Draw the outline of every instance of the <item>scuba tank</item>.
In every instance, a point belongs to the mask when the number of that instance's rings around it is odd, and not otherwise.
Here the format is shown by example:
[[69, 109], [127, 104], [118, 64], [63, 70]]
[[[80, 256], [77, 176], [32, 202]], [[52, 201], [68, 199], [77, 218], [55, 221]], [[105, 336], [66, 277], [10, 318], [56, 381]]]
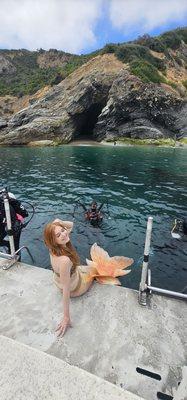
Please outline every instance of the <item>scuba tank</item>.
[[184, 218], [183, 223], [183, 234], [186, 235], [187, 235], [187, 218]]
[[186, 217], [182, 219], [175, 219], [174, 222], [173, 229], [172, 227], [171, 233], [172, 237], [176, 239], [182, 239], [180, 238], [184, 235], [187, 235], [187, 219]]

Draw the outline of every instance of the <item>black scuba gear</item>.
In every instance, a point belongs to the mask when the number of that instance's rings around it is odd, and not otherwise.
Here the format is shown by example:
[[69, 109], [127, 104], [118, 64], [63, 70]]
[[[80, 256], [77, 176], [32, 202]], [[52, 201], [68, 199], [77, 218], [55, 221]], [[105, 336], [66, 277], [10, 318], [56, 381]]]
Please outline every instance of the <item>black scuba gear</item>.
[[183, 231], [184, 235], [187, 235], [187, 218], [184, 218], [183, 221]]
[[[28, 213], [26, 209], [21, 205], [20, 201], [14, 198], [10, 197], [9, 198], [9, 202], [11, 221], [12, 228], [15, 247], [16, 252], [19, 248], [19, 244], [22, 226], [22, 224], [18, 219], [16, 214], [20, 215], [24, 218], [28, 216]], [[9, 241], [5, 240], [5, 238], [7, 235], [6, 217], [3, 198], [0, 197], [0, 246], [5, 246], [7, 247], [9, 252], [10, 252], [10, 246]]]

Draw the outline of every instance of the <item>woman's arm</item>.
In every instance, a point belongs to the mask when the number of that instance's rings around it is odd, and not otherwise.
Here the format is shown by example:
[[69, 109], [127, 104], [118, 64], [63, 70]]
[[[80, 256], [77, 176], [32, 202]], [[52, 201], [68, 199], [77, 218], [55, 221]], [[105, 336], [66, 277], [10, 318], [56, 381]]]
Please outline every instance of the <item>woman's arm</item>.
[[68, 327], [71, 326], [70, 313], [69, 307], [70, 299], [70, 272], [72, 265], [72, 263], [68, 257], [64, 256], [60, 257], [58, 257], [58, 261], [60, 274], [60, 281], [62, 285], [63, 291], [63, 317], [62, 321], [58, 324], [57, 330], [59, 331], [58, 336], [63, 336], [65, 333]]
[[67, 228], [69, 234], [72, 230], [73, 228], [73, 222], [71, 221], [65, 221], [57, 218], [57, 219], [54, 220], [53, 223], [58, 222], [56, 223], [60, 222], [61, 223]]

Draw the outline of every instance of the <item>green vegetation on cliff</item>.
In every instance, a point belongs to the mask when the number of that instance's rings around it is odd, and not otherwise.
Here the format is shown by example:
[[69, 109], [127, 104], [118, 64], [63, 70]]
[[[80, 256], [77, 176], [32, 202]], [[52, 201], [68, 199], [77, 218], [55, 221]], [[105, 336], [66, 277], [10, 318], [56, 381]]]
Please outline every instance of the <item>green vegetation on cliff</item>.
[[115, 53], [118, 59], [124, 62], [129, 63], [133, 62], [137, 60], [143, 60], [153, 65], [157, 68], [161, 70], [165, 70], [165, 66], [164, 61], [160, 59], [155, 57], [150, 53], [149, 49], [144, 46], [133, 44], [125, 44], [127, 45], [122, 45], [118, 47]]
[[146, 82], [163, 83], [167, 83], [166, 79], [161, 75], [159, 74], [158, 70], [155, 66], [148, 62], [141, 59], [140, 60], [136, 60], [132, 62], [131, 61], [130, 68], [131, 72], [135, 75], [139, 77], [143, 82], [148, 83]]
[[[33, 52], [23, 49], [24, 50], [0, 50], [0, 55], [4, 57], [14, 67], [15, 71], [13, 72], [6, 69], [0, 75], [0, 96], [11, 95], [20, 96], [30, 94], [30, 95], [47, 85], [52, 85], [57, 84], [81, 65], [85, 63], [89, 58], [86, 56], [77, 56], [58, 51], [54, 49], [46, 53], [43, 49]], [[38, 58], [41, 54], [43, 55], [52, 56], [56, 55], [58, 61], [58, 55], [62, 57], [62, 66], [55, 66], [51, 67], [49, 66], [39, 67]], [[66, 55], [66, 59], [63, 63], [63, 54]]]
[[148, 48], [144, 46], [137, 44], [127, 44], [125, 45], [120, 45], [115, 52], [118, 59], [125, 63], [129, 63], [131, 73], [138, 76], [143, 82], [151, 82], [158, 83], [165, 82], [166, 84], [166, 79], [157, 71], [165, 72], [166, 66], [163, 60], [153, 56]]
[[[173, 86], [172, 82], [166, 80], [163, 75], [166, 69], [166, 60], [172, 60], [179, 65], [184, 65], [186, 61], [186, 57], [177, 54], [177, 50], [181, 46], [182, 42], [187, 43], [187, 28], [182, 28], [167, 32], [157, 37], [152, 37], [145, 35], [132, 42], [120, 44], [109, 43], [102, 49], [86, 55], [74, 55], [53, 49], [46, 51], [42, 49], [32, 52], [24, 49], [20, 50], [0, 50], [0, 96], [10, 95], [19, 96], [28, 94], [31, 95], [40, 89], [47, 85], [53, 85], [57, 84], [79, 67], [90, 59], [100, 54], [109, 53], [114, 53], [119, 60], [129, 64], [130, 69], [133, 74], [139, 76], [143, 82], [150, 82], [159, 83], [164, 82]], [[164, 53], [165, 59], [157, 57], [151, 51]], [[187, 87], [186, 81], [183, 81], [183, 87]], [[41, 62], [41, 57], [43, 57], [43, 65]], [[176, 52], [171, 54], [171, 49]], [[50, 60], [55, 60], [52, 64]]]
[[[159, 71], [164, 74], [166, 70], [166, 61], [172, 60], [180, 66], [186, 63], [186, 55], [179, 56], [176, 54], [171, 53], [171, 50], [177, 50], [183, 42], [187, 45], [187, 28], [180, 28], [173, 31], [167, 32], [157, 37], [152, 37], [148, 35], [144, 35], [133, 42], [121, 44], [108, 44], [102, 49], [103, 53], [114, 53], [119, 60], [125, 63], [129, 63], [130, 69], [133, 74], [138, 76], [143, 82], [166, 83], [174, 87], [172, 82], [166, 80], [163, 75], [159, 73]], [[163, 53], [165, 60], [155, 56], [151, 53], [151, 50], [159, 53]]]

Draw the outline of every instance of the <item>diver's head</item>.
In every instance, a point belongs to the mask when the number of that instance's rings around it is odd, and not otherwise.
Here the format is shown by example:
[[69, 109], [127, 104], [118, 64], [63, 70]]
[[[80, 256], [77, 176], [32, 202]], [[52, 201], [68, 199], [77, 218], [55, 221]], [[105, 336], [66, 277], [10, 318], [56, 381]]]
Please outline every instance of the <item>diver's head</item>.
[[91, 210], [94, 211], [97, 209], [97, 202], [93, 201], [95, 202], [92, 202], [91, 206]]

